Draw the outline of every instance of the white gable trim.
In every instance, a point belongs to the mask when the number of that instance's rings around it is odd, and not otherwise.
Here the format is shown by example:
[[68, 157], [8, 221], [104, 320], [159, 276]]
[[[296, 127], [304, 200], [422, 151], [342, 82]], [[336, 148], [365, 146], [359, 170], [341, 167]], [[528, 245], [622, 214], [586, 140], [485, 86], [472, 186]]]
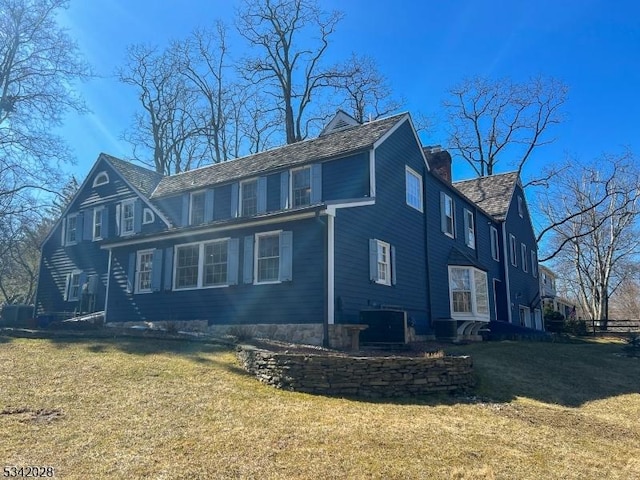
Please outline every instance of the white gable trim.
[[361, 125], [355, 118], [354, 118], [343, 111], [339, 109], [336, 114], [333, 118], [322, 130], [319, 135], [319, 137], [341, 130], [348, 127]]

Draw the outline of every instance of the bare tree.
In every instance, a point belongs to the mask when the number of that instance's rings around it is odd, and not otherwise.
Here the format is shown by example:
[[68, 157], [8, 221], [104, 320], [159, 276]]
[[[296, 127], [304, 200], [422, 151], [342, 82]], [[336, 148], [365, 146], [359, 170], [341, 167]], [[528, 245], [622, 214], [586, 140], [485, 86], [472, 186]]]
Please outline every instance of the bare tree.
[[612, 318], [623, 320], [631, 319], [636, 320], [640, 319], [640, 281], [638, 277], [638, 269], [632, 278], [627, 279], [612, 296], [610, 303], [610, 313]]
[[607, 321], [609, 298], [628, 279], [636, 264], [640, 248], [640, 237], [638, 227], [640, 216], [640, 173], [631, 152], [620, 155], [606, 155], [593, 164], [574, 168], [561, 177], [557, 177], [545, 201], [544, 213], [550, 225], [552, 253], [546, 257], [556, 256], [556, 260], [572, 270], [574, 282], [583, 311], [592, 319]]
[[56, 13], [68, 7], [68, 0], [3, 0], [0, 9], [0, 214], [19, 214], [28, 206], [28, 192], [35, 190], [55, 191], [59, 178], [59, 163], [72, 160], [71, 153], [63, 140], [52, 133], [53, 128], [60, 125], [65, 113], [70, 110], [81, 112], [85, 109], [83, 102], [72, 90], [74, 82], [90, 77], [90, 69], [82, 59], [76, 44], [56, 21]]
[[548, 135], [550, 127], [560, 122], [562, 117], [561, 110], [566, 98], [567, 88], [562, 82], [552, 78], [535, 78], [525, 83], [517, 83], [507, 79], [495, 80], [479, 77], [474, 77], [464, 81], [449, 91], [449, 98], [443, 103], [451, 125], [450, 140], [451, 148], [472, 166], [478, 176], [494, 175], [496, 166], [503, 158], [507, 158], [516, 169], [521, 172], [532, 152], [537, 148], [553, 141]]
[[206, 145], [203, 141], [202, 128], [198, 121], [196, 102], [196, 95], [187, 85], [183, 76], [179, 74], [179, 65], [176, 61], [177, 56], [170, 50], [176, 46], [173, 44], [168, 51], [159, 52], [157, 48], [145, 45], [133, 45], [128, 48], [126, 65], [120, 68], [117, 73], [121, 82], [133, 86], [138, 90], [142, 111], [135, 115], [133, 127], [123, 137], [134, 146], [134, 158], [142, 163], [148, 163], [148, 154], [152, 151], [153, 165], [158, 173], [167, 174], [178, 173], [199, 165], [205, 158]]
[[372, 57], [353, 54], [344, 68], [346, 75], [336, 78], [334, 83], [338, 94], [345, 95], [345, 102], [349, 105], [348, 112], [357, 120], [362, 123], [369, 119], [376, 119], [387, 115], [401, 108], [401, 102], [393, 98], [393, 93], [388, 81], [379, 71], [375, 61]]
[[253, 83], [259, 83], [271, 98], [274, 105], [281, 111], [284, 122], [287, 144], [294, 143], [306, 138], [317, 116], [309, 112], [312, 101], [338, 79], [349, 75], [337, 66], [325, 66], [324, 62], [329, 44], [329, 40], [342, 16], [340, 12], [335, 11], [328, 13], [323, 11], [316, 0], [245, 0], [237, 15], [237, 27], [240, 34], [259, 52], [258, 56], [246, 60], [242, 68], [246, 77]]

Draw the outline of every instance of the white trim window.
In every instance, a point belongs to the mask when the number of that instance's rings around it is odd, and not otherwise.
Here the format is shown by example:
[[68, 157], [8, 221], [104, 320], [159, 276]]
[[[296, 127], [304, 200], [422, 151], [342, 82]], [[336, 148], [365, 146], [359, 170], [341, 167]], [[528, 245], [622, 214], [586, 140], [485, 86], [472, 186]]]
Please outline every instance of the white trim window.
[[175, 289], [187, 289], [198, 288], [200, 255], [200, 244], [189, 244], [176, 247], [174, 275], [174, 281]]
[[228, 281], [228, 240], [224, 239], [203, 244], [203, 271], [202, 286], [206, 287], [227, 285]]
[[500, 256], [499, 255], [499, 241], [498, 232], [495, 227], [491, 226], [490, 229], [491, 252], [492, 257], [495, 261], [499, 261]]
[[152, 292], [152, 273], [154, 249], [152, 249], [139, 251], [137, 252], [136, 273], [135, 293], [148, 293]]
[[377, 240], [377, 278], [374, 283], [385, 285], [391, 285], [391, 250], [389, 244], [383, 241]]
[[[235, 280], [231, 280], [231, 270], [235, 267], [237, 271], [237, 250], [238, 240], [234, 241], [236, 254], [230, 253], [230, 245], [232, 241], [229, 237], [212, 241], [180, 245], [175, 247], [174, 284], [174, 290], [185, 290], [201, 288], [209, 288], [227, 286], [232, 282], [237, 283], [237, 272], [234, 276]], [[230, 260], [230, 255], [236, 258], [232, 266]]]
[[121, 213], [121, 224], [122, 226], [121, 235], [130, 235], [134, 233], [135, 225], [134, 219], [135, 205], [135, 200], [130, 200], [122, 202]]
[[405, 169], [406, 185], [406, 204], [423, 213], [423, 183], [422, 176], [406, 165]]
[[149, 208], [144, 208], [143, 213], [143, 224], [150, 224], [154, 222], [155, 220], [155, 215], [153, 211]]
[[190, 194], [190, 213], [189, 217], [190, 221], [190, 225], [199, 225], [205, 223], [205, 211], [206, 191], [200, 191], [198, 192], [194, 192]]
[[487, 273], [473, 267], [449, 266], [449, 285], [451, 317], [455, 319], [470, 319], [489, 320], [489, 301], [487, 277]]
[[473, 212], [469, 210], [465, 209], [464, 212], [465, 237], [465, 242], [466, 246], [472, 249], [475, 249], [475, 225]]
[[252, 216], [257, 213], [258, 199], [258, 183], [257, 179], [240, 182], [240, 200], [241, 204], [240, 211], [241, 216]]
[[510, 256], [511, 264], [516, 267], [517, 267], [517, 262], [516, 243], [516, 239], [514, 235], [510, 233], [509, 237], [510, 245]]
[[74, 214], [76, 215], [71, 215], [67, 216], [66, 220], [65, 231], [65, 245], [69, 245], [76, 244], [78, 240], [78, 214]]
[[93, 184], [92, 186], [95, 187], [107, 184], [109, 183], [109, 177], [107, 173], [108, 172], [101, 171], [103, 172], [98, 173], [94, 179]]
[[291, 181], [292, 203], [293, 208], [311, 205], [311, 167], [308, 166], [300, 168], [291, 170]]
[[525, 273], [528, 272], [528, 266], [527, 249], [526, 245], [523, 243], [521, 243], [521, 260], [522, 268]]
[[67, 289], [68, 287], [67, 301], [75, 301], [79, 300], [81, 291], [80, 279], [82, 272], [78, 270], [74, 270], [69, 276], [68, 284]]
[[103, 232], [103, 228], [102, 224], [104, 207], [99, 207], [94, 209], [93, 214], [92, 239], [95, 241], [102, 239]]
[[531, 271], [534, 278], [538, 278], [538, 266], [537, 253], [535, 250], [531, 250]]
[[256, 234], [255, 263], [256, 266], [254, 284], [274, 283], [280, 283], [280, 231], [276, 232], [271, 232]]
[[442, 200], [441, 210], [442, 219], [441, 217], [442, 230], [446, 235], [452, 238], [455, 238], [455, 216], [454, 203], [452, 197], [442, 192], [441, 198]]

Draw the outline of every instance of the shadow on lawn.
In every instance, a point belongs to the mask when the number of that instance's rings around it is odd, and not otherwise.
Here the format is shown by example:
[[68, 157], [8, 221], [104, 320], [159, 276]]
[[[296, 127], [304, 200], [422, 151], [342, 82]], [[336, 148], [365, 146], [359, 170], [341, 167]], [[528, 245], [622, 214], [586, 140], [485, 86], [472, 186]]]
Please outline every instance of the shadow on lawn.
[[517, 342], [488, 342], [454, 349], [455, 352], [471, 355], [478, 380], [474, 395], [483, 400], [498, 402], [508, 402], [518, 397], [528, 398], [542, 402], [570, 407], [579, 407], [589, 402], [623, 395], [640, 393], [640, 360], [623, 355], [623, 344], [614, 342], [604, 343], [586, 341], [574, 343]]
[[[435, 406], [484, 402], [509, 402], [518, 397], [528, 398], [542, 402], [570, 407], [579, 407], [589, 402], [627, 394], [640, 393], [640, 359], [624, 356], [622, 343], [559, 343], [502, 341], [504, 342], [489, 342], [446, 348], [447, 353], [472, 355], [478, 385], [473, 391], [449, 395], [430, 395], [417, 398], [381, 399], [351, 398], [353, 400], [370, 403], [385, 403]], [[197, 341], [139, 337], [103, 337], [87, 333], [81, 337], [51, 337], [47, 339], [61, 348], [72, 345], [82, 345], [89, 353], [100, 354], [113, 349], [133, 355], [173, 354], [200, 364], [222, 369], [243, 376], [251, 375], [234, 363], [217, 357], [216, 353], [232, 352], [234, 345], [201, 340]], [[12, 336], [0, 336], [0, 344], [13, 341]]]

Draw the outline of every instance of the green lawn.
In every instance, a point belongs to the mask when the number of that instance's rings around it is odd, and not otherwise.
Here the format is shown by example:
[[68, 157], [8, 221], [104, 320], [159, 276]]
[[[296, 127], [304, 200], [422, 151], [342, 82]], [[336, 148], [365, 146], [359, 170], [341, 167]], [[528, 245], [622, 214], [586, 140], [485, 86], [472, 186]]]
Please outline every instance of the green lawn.
[[0, 337], [0, 466], [54, 466], [57, 478], [157, 478], [282, 478], [327, 479], [331, 478], [540, 479], [640, 479], [640, 359], [623, 357], [620, 343], [609, 342], [568, 344], [502, 342], [471, 345], [454, 349], [472, 355], [480, 382], [474, 398], [429, 397], [417, 400], [371, 402], [317, 396], [277, 390], [256, 381], [238, 368], [233, 351], [211, 344], [135, 339], [100, 339], [34, 340]]

